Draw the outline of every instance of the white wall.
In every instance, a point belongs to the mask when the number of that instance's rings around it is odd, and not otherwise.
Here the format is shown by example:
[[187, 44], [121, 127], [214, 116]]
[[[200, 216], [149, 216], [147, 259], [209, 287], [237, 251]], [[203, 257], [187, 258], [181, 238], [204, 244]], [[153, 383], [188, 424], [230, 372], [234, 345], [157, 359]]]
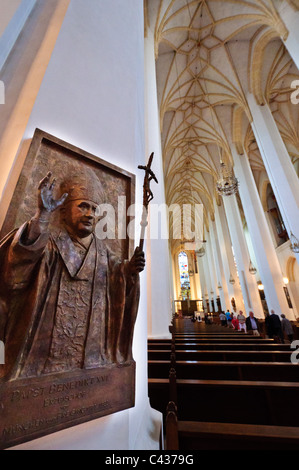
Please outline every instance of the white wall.
[[[168, 223], [168, 216], [166, 208], [162, 154], [159, 112], [158, 106], [154, 48], [154, 37], [150, 28], [148, 28], [145, 40], [145, 118], [146, 140], [146, 151], [147, 157], [154, 151], [154, 158], [152, 168], [158, 180], [158, 186], [154, 181], [151, 183], [154, 196], [151, 206], [154, 209], [153, 203], [157, 208], [157, 210], [150, 210], [149, 239], [147, 243], [147, 251], [150, 256], [150, 268], [148, 271], [148, 281], [147, 285], [148, 299], [148, 331], [149, 337], [156, 338], [170, 338], [169, 326], [171, 321], [172, 313], [172, 301], [170, 281], [170, 274], [169, 243], [168, 239], [162, 239], [159, 233], [159, 228], [160, 224]], [[158, 239], [153, 238], [158, 234]]]
[[[143, 3], [138, 0], [84, 0], [71, 0], [55, 48], [40, 89], [23, 138], [23, 142], [31, 138], [37, 127], [75, 145], [131, 172], [136, 173], [137, 166], [145, 162], [144, 109], [144, 76]], [[137, 366], [136, 405], [134, 409], [125, 411], [19, 446], [24, 449], [153, 449], [158, 447], [159, 428], [161, 419], [160, 414], [150, 409], [147, 388], [147, 317], [146, 272], [141, 275], [141, 298], [139, 314], [135, 330], [134, 355]], [[141, 202], [143, 175], [138, 171], [137, 178], [137, 202]]]

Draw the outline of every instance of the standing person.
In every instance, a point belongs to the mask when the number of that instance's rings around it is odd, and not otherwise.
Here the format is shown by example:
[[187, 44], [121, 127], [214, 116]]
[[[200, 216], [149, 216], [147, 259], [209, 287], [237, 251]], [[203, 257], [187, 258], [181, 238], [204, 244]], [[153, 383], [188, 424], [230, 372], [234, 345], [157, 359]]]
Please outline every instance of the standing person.
[[287, 336], [290, 342], [292, 343], [294, 338], [294, 333], [292, 325], [290, 321], [286, 318], [284, 314], [282, 314], [281, 317], [282, 318], [281, 323], [283, 334], [284, 332]]
[[246, 334], [246, 317], [244, 316], [242, 311], [240, 310], [238, 315], [237, 318], [239, 322], [239, 329], [240, 331], [244, 331]]
[[226, 315], [227, 325], [230, 328], [232, 324], [232, 322], [231, 324], [232, 320], [231, 315], [229, 310], [227, 310], [225, 314]]
[[221, 312], [219, 316], [221, 322], [221, 326], [225, 327], [227, 326], [227, 322], [225, 313], [223, 312]]
[[257, 319], [255, 317], [253, 312], [251, 310], [249, 313], [249, 317], [246, 318], [246, 323], [247, 333], [256, 336], [260, 336], [259, 327], [259, 323]]
[[283, 343], [284, 343], [284, 339], [282, 330], [281, 321], [279, 317], [275, 312], [274, 310], [271, 310], [271, 313], [269, 321], [270, 328], [272, 336], [275, 340], [279, 342], [279, 340]]

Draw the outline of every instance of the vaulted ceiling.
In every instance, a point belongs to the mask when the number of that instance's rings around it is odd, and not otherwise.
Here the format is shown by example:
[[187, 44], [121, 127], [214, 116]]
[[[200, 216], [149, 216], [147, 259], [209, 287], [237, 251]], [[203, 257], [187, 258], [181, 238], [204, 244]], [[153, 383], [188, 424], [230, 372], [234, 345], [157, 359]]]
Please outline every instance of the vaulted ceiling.
[[[284, 46], [282, 39], [287, 37], [287, 30], [279, 15], [282, 0], [147, 0], [147, 11], [149, 26], [155, 37], [156, 64], [166, 195], [168, 204], [187, 204], [200, 203], [204, 204], [205, 224], [208, 229], [209, 217], [214, 218], [213, 198], [219, 199], [214, 188], [219, 175], [220, 161], [232, 162], [230, 149], [232, 141], [240, 152], [247, 151], [255, 176], [264, 171], [263, 163], [250, 125], [251, 117], [246, 98], [248, 93], [253, 93], [259, 104], [269, 103], [293, 162], [299, 159], [299, 106], [292, 106], [290, 100], [291, 82], [298, 78], [298, 71]], [[299, 0], [285, 0], [298, 9]]]

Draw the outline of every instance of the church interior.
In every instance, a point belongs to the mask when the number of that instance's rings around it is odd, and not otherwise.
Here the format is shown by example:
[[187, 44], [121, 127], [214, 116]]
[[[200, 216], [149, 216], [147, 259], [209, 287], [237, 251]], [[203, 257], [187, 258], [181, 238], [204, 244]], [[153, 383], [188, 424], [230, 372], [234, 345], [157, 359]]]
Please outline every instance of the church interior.
[[[27, 157], [36, 147], [34, 135], [45, 132], [49, 148], [64, 142], [71, 157], [76, 151], [94, 163], [108, 162], [106, 180], [117, 168], [134, 182], [130, 191], [136, 206], [130, 216], [135, 217], [134, 235], [128, 251], [138, 246], [145, 190], [150, 200], [143, 248], [146, 265], [140, 276], [140, 297], [132, 347], [136, 370], [133, 389], [134, 406], [53, 429], [49, 425], [38, 435], [26, 430], [0, 430], [0, 447], [4, 433], [22, 437], [9, 440], [8, 447], [20, 450], [144, 450], [148, 451], [245, 450], [296, 450], [299, 445], [299, 353], [299, 228], [299, 0], [84, 0], [0, 0], [0, 223], [2, 237], [19, 225], [9, 216], [16, 191], [23, 208], [29, 202], [26, 185], [36, 170], [29, 166]], [[106, 185], [121, 196], [120, 182]], [[56, 170], [58, 179], [65, 170], [58, 164]], [[41, 163], [47, 168], [47, 149]], [[151, 170], [147, 163], [152, 154]]]

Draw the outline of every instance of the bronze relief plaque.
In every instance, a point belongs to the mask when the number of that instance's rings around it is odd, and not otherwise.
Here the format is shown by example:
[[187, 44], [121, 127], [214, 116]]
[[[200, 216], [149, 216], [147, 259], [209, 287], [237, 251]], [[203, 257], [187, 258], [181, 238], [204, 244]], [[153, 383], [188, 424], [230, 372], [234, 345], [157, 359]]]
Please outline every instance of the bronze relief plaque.
[[127, 216], [127, 208], [134, 203], [135, 185], [134, 176], [40, 130], [36, 130], [1, 232], [0, 253], [0, 339], [5, 345], [5, 364], [0, 366], [0, 448], [4, 449], [23, 442], [134, 406], [135, 398], [135, 362], [132, 356], [132, 342], [140, 295], [139, 273], [145, 268], [144, 254], [138, 249], [134, 250], [134, 240], [127, 238], [126, 227], [131, 221]]

